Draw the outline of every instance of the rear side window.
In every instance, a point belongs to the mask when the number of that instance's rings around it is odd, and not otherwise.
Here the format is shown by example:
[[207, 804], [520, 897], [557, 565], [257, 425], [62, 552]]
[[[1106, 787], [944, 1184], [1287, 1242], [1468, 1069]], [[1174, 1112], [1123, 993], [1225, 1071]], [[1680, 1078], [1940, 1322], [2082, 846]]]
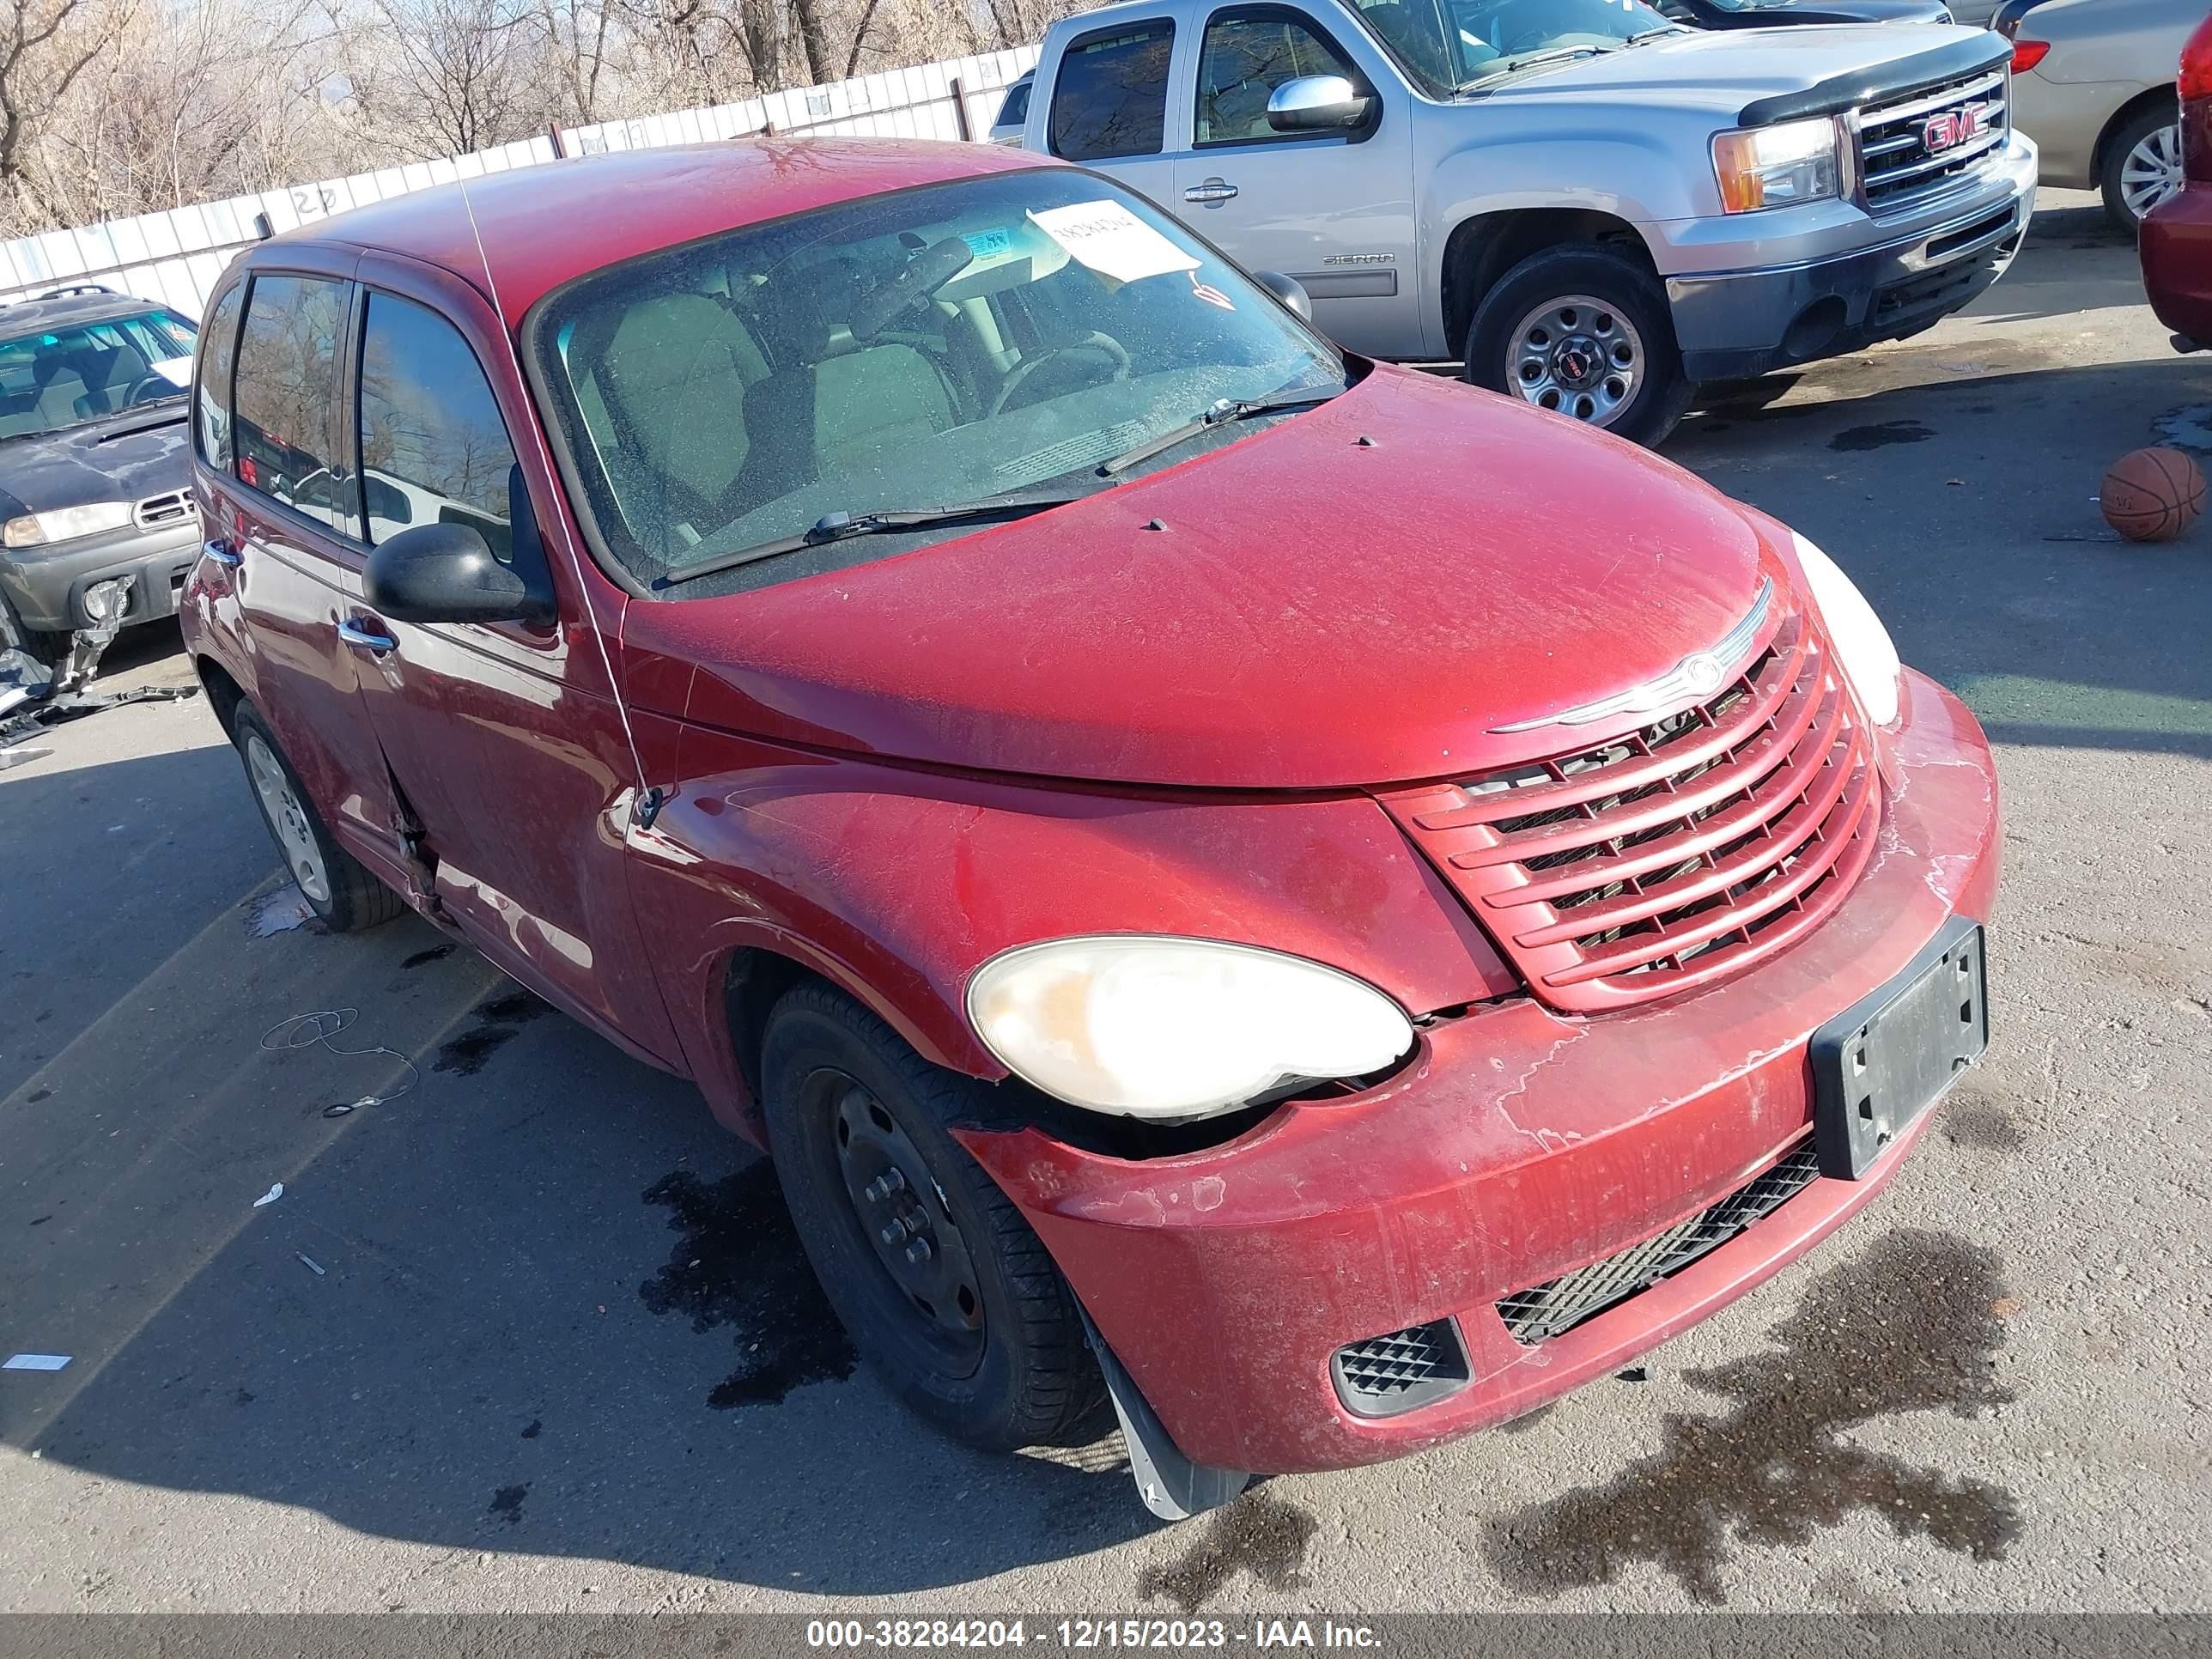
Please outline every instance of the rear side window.
[[204, 353], [200, 367], [194, 425], [195, 451], [200, 459], [213, 466], [228, 471], [232, 463], [231, 422], [232, 384], [238, 324], [246, 293], [246, 283], [239, 283], [225, 292], [208, 317]]
[[368, 296], [361, 357], [360, 384], [361, 467], [369, 543], [374, 545], [411, 526], [429, 523], [464, 524], [482, 532], [501, 562], [513, 563], [510, 493], [516, 454], [487, 379], [467, 342], [449, 322], [421, 305], [374, 291]]
[[1304, 17], [1285, 10], [1218, 14], [1206, 27], [1200, 62], [1194, 128], [1196, 143], [1200, 146], [1259, 143], [1311, 136], [1276, 132], [1267, 119], [1267, 103], [1274, 91], [1294, 78], [1332, 75], [1358, 82], [1357, 71], [1335, 46]]
[[1163, 149], [1168, 79], [1174, 34], [1173, 23], [1164, 20], [1088, 35], [1071, 44], [1061, 60], [1051, 107], [1050, 138], [1053, 152], [1069, 160], [1085, 161], [1158, 154]]
[[256, 277], [251, 288], [237, 352], [234, 428], [236, 474], [243, 483], [295, 510], [349, 535], [358, 534], [349, 493], [339, 479], [335, 416], [339, 389], [339, 350], [349, 298], [348, 283], [321, 278], [272, 274]]

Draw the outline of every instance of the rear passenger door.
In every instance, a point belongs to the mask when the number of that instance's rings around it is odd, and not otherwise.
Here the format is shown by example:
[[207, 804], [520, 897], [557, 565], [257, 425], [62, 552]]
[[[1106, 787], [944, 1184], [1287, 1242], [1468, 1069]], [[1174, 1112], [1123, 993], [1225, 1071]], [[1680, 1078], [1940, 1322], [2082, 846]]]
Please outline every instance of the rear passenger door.
[[233, 356], [213, 352], [206, 373], [229, 375], [228, 423], [210, 417], [223, 388], [204, 389], [198, 441], [214, 477], [205, 474], [210, 549], [228, 571], [240, 629], [250, 651], [255, 699], [335, 837], [387, 882], [405, 885], [387, 773], [359, 688], [357, 659], [339, 635], [359, 600], [362, 555], [353, 516], [328, 487], [345, 428], [339, 412], [354, 301], [352, 254], [292, 249], [283, 268], [256, 267], [249, 278]]
[[1171, 16], [1125, 21], [1078, 35], [1067, 43], [1053, 76], [1051, 100], [1031, 120], [1042, 123], [1045, 148], [1054, 155], [1103, 171], [1165, 206], [1172, 206], [1177, 148], [1188, 142], [1188, 128], [1178, 137], [1169, 131], [1176, 64], [1176, 27]]
[[[1175, 161], [1173, 208], [1196, 229], [1229, 250], [1246, 268], [1281, 272], [1299, 280], [1313, 300], [1316, 325], [1347, 349], [1381, 357], [1411, 357], [1424, 351], [1416, 301], [1416, 253], [1409, 89], [1361, 27], [1335, 9], [1249, 3], [1219, 5], [1203, 12], [1193, 84], [1177, 118], [1188, 123], [1188, 149]], [[1376, 100], [1366, 125], [1348, 132], [1285, 135], [1269, 125], [1266, 110], [1272, 93], [1291, 79], [1339, 75]]]

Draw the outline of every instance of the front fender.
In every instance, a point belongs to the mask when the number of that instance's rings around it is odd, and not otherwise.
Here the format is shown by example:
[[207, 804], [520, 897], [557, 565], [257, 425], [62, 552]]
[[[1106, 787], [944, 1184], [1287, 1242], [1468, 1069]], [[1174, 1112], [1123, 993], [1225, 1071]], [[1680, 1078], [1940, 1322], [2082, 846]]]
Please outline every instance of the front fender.
[[1141, 795], [956, 776], [840, 756], [802, 752], [689, 726], [679, 742], [681, 781], [647, 830], [630, 831], [632, 894], [689, 1060], [720, 1120], [746, 1131], [753, 1105], [731, 1031], [724, 991], [733, 952], [757, 947], [787, 957], [861, 999], [932, 1062], [987, 1079], [1005, 1074], [969, 1026], [963, 1006], [967, 981], [985, 961], [1012, 946], [1077, 933], [1151, 932], [1242, 942], [1324, 961], [1370, 981], [1415, 1014], [1485, 1000], [1516, 985], [1470, 919], [1372, 800], [1358, 793], [1289, 799], [1154, 792]]

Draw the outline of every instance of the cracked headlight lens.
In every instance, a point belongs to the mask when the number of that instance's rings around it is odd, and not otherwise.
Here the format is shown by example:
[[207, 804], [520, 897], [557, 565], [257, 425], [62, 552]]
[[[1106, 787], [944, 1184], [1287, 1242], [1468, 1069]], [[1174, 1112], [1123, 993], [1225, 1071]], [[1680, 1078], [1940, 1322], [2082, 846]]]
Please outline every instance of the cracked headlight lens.
[[1303, 1081], [1358, 1077], [1385, 1068], [1407, 1053], [1414, 1040], [1412, 1023], [1393, 1000], [1353, 976], [1301, 957], [1223, 942], [1138, 935], [1078, 937], [1015, 949], [992, 959], [971, 980], [967, 998], [969, 1019], [983, 1042], [1012, 1072], [1050, 1095], [1087, 1109], [1145, 1119], [1187, 1120], [1224, 1113]]

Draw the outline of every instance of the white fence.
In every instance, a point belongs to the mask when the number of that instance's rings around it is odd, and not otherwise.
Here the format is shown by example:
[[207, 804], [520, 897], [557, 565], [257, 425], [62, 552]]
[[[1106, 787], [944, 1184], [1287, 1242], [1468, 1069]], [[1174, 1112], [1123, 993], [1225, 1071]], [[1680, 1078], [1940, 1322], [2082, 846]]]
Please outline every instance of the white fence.
[[[216, 279], [237, 252], [254, 242], [256, 216], [265, 216], [274, 233], [353, 208], [449, 181], [554, 161], [553, 140], [549, 135], [486, 150], [0, 243], [0, 305], [71, 283], [97, 283], [167, 304], [190, 317], [199, 317]], [[1036, 64], [1038, 51], [1025, 47], [773, 94], [736, 103], [562, 131], [562, 145], [569, 156], [741, 137], [772, 128], [776, 133], [956, 139], [962, 136], [961, 109], [972, 137], [985, 137], [1006, 87]]]

